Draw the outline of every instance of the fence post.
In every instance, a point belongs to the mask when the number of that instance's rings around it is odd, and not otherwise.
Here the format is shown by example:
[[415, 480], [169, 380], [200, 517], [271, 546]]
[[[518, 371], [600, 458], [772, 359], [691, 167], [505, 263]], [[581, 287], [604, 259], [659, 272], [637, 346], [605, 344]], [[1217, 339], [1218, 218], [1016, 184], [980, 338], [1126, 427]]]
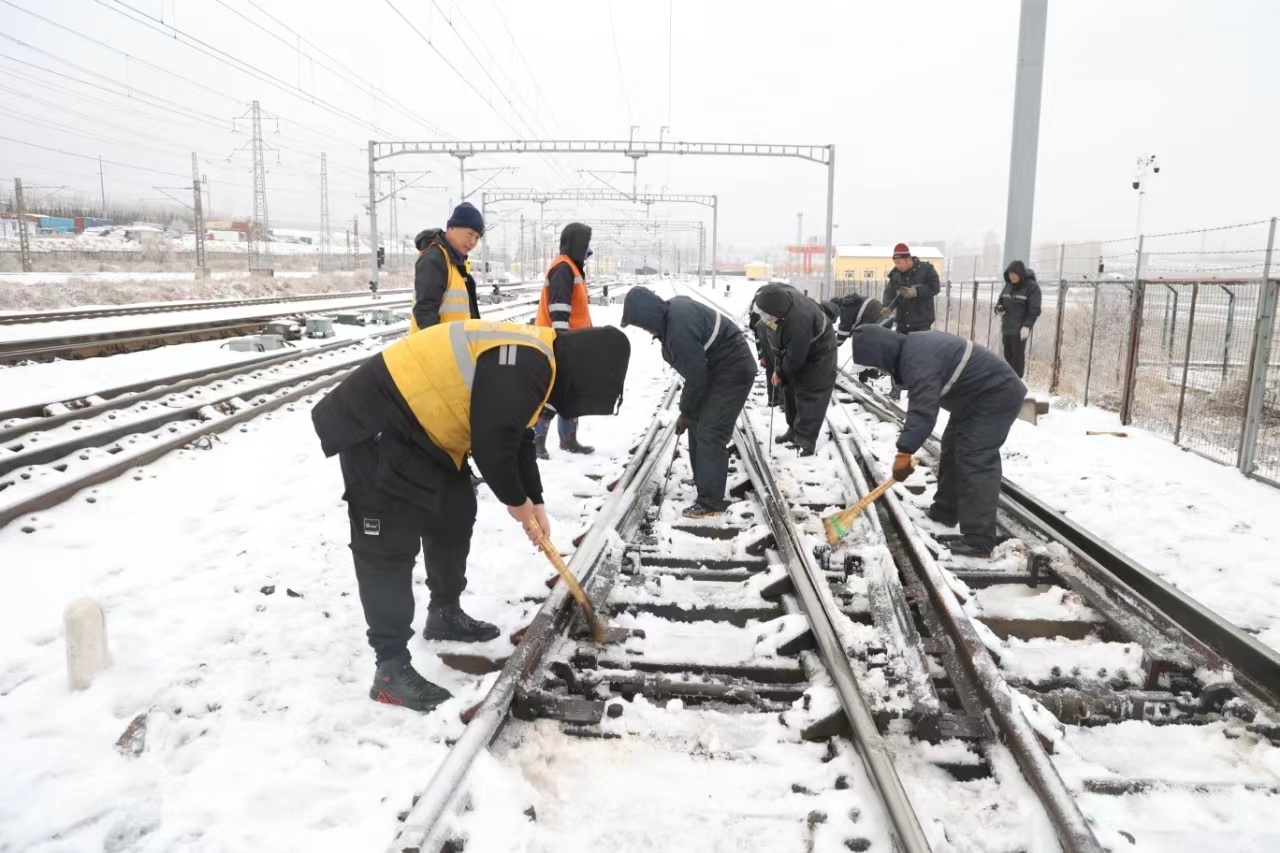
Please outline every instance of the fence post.
[[[1230, 350], [1232, 331], [1234, 325], [1235, 303], [1236, 296], [1229, 288], [1223, 285], [1217, 285], [1226, 294], [1228, 301], [1228, 307], [1224, 335], [1223, 347], [1222, 376], [1225, 379], [1229, 369]], [[1262, 295], [1260, 292], [1260, 300]]]
[[1134, 280], [1134, 289], [1128, 346], [1125, 360], [1120, 413], [1122, 425], [1128, 425], [1132, 423], [1134, 397], [1136, 386], [1141, 338], [1145, 291], [1141, 280], [1143, 261], [1144, 235], [1139, 235]]
[[949, 331], [949, 315], [951, 296], [952, 283], [949, 278], [945, 285], [946, 295], [944, 305], [944, 331]]
[[1091, 380], [1093, 355], [1096, 336], [1100, 284], [1095, 282], [1093, 286], [1094, 294], [1090, 327], [1086, 372], [1082, 404], [1087, 407], [1088, 403]]
[[1059, 275], [1057, 305], [1057, 313], [1053, 351], [1050, 387], [1049, 391], [1051, 395], [1057, 393], [1060, 378], [1061, 360], [1061, 352], [1065, 319], [1067, 285], [1065, 279], [1064, 265], [1065, 255], [1065, 243], [1060, 245], [1060, 255], [1058, 267]]
[[988, 313], [988, 319], [987, 342], [988, 347], [994, 347], [992, 339], [992, 327], [995, 314], [994, 310], [997, 297], [994, 280], [989, 287], [989, 291], [990, 295], [989, 300], [991, 310]]
[[1180, 443], [1181, 430], [1189, 370], [1190, 356], [1191, 356], [1198, 295], [1199, 284], [1194, 282], [1189, 311], [1187, 337], [1184, 355], [1184, 362], [1181, 379], [1179, 397], [1175, 422], [1174, 441], [1175, 445]]
[[1258, 433], [1266, 390], [1266, 381], [1273, 339], [1279, 284], [1273, 285], [1271, 278], [1272, 261], [1278, 219], [1272, 217], [1270, 224], [1255, 330], [1253, 340], [1243, 432], [1238, 461], [1241, 472], [1250, 476], [1253, 472], [1257, 447]]
[[973, 302], [971, 308], [971, 322], [970, 337], [971, 341], [976, 342], [976, 315], [978, 299], [979, 284], [975, 277], [973, 284]]

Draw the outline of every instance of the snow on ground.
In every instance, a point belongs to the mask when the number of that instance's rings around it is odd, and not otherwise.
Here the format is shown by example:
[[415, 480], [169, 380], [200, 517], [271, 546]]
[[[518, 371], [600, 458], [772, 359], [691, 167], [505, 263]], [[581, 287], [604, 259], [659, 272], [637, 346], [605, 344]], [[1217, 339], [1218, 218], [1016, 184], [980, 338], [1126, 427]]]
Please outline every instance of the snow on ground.
[[[495, 676], [473, 677], [445, 668], [432, 653], [443, 646], [414, 638], [410, 647], [423, 674], [448, 686], [457, 697], [426, 717], [373, 703], [366, 698], [373, 667], [346, 544], [348, 524], [337, 461], [323, 459], [309, 420], [310, 401], [262, 417], [226, 434], [208, 450], [184, 450], [85, 496], [0, 531], [0, 564], [7, 568], [8, 593], [0, 602], [0, 749], [6, 772], [0, 784], [0, 850], [381, 850], [392, 836], [397, 815], [427, 780], [460, 728], [458, 712], [478, 699]], [[605, 484], [624, 464], [672, 376], [647, 334], [629, 329], [633, 347], [626, 398], [619, 417], [583, 419], [580, 438], [598, 449], [589, 458], [562, 454], [551, 441], [552, 461], [541, 466], [555, 543], [566, 549], [606, 498]], [[487, 651], [508, 649], [507, 634], [527, 623], [545, 594], [550, 569], [483, 487], [464, 607], [504, 629]], [[106, 611], [114, 666], [82, 694], [67, 691], [61, 613], [69, 602], [85, 594], [99, 600]], [[134, 716], [149, 711], [146, 751], [131, 760], [112, 747]], [[427, 597], [421, 563], [415, 577], [421, 629]], [[618, 323], [622, 307], [593, 308], [597, 323]]]

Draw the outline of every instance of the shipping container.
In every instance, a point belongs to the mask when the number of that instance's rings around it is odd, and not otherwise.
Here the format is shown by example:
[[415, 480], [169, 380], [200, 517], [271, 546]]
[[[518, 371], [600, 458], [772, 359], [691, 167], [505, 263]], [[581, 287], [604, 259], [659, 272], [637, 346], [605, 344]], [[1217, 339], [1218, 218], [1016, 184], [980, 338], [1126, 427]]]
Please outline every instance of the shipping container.
[[246, 220], [247, 221], [232, 221], [231, 226], [231, 230], [246, 234], [248, 234], [250, 230], [250, 222]]
[[66, 217], [60, 217], [42, 216], [39, 222], [39, 228], [45, 231], [49, 231], [62, 234], [68, 234], [75, 233], [75, 228], [76, 224], [75, 219]]
[[206, 239], [211, 240], [225, 242], [240, 242], [244, 240], [244, 235], [237, 231], [218, 230], [214, 230], [207, 233]]
[[108, 227], [113, 224], [112, 220], [98, 217], [83, 217], [84, 227], [87, 228], [99, 228]]

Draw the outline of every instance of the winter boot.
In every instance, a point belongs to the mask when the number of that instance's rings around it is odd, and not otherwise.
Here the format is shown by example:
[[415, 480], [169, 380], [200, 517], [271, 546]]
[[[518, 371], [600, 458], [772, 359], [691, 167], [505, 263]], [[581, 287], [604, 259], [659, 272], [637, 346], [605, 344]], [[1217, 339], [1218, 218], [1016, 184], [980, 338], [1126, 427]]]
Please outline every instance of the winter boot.
[[575, 431], [566, 439], [560, 442], [560, 448], [567, 452], [578, 454], [590, 454], [594, 452], [594, 447], [584, 445], [578, 442]]
[[405, 657], [381, 662], [377, 666], [374, 682], [369, 694], [374, 701], [408, 708], [415, 711], [428, 712], [453, 696], [445, 689], [428, 681], [414, 669], [409, 658]]
[[775, 444], [785, 444], [794, 441], [794, 430], [789, 426], [786, 431], [774, 439]]
[[712, 517], [720, 515], [724, 513], [723, 509], [710, 507], [696, 502], [687, 508], [682, 513], [682, 517], [690, 519], [698, 519]]
[[801, 439], [797, 439], [792, 442], [798, 451], [798, 455], [802, 457], [810, 457], [815, 455], [815, 444]]
[[550, 457], [546, 447], [546, 434], [535, 436], [534, 444], [535, 444], [536, 455], [539, 460], [549, 460]]
[[992, 555], [992, 548], [974, 544], [966, 540], [963, 540], [947, 545], [952, 555], [956, 557], [966, 557], [984, 559], [989, 559]]
[[423, 634], [425, 640], [464, 642], [484, 642], [497, 638], [501, 633], [499, 628], [495, 625], [475, 619], [464, 612], [458, 603], [448, 605], [438, 606], [429, 606], [426, 624]]
[[955, 527], [958, 523], [958, 515], [944, 511], [938, 504], [934, 503], [929, 508], [926, 514], [929, 519], [943, 526], [950, 527]]

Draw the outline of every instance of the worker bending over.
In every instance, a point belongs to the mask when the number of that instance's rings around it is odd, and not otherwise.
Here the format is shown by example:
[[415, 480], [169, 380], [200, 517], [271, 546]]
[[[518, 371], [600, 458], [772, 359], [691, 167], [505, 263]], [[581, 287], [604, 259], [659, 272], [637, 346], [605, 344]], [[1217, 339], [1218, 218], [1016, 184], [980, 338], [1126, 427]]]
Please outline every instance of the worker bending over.
[[450, 696], [446, 690], [425, 680], [411, 665], [408, 648], [415, 606], [412, 577], [420, 543], [425, 555], [429, 600], [424, 638], [479, 643], [499, 636], [498, 627], [469, 617], [460, 607], [477, 505], [463, 458], [470, 452], [491, 490], [532, 538], [531, 521], [550, 535], [531, 429], [546, 404], [569, 416], [614, 414], [622, 392], [631, 347], [626, 335], [611, 327], [565, 332], [524, 324], [471, 320], [437, 325], [406, 337], [361, 365], [313, 409], [313, 422], [326, 456], [339, 454], [350, 523], [351, 551], [377, 670], [370, 698], [426, 712]]
[[[585, 272], [585, 261], [592, 253], [589, 246], [592, 231], [589, 226], [574, 222], [563, 228], [560, 240], [560, 255], [550, 264], [541, 293], [536, 320], [536, 325], [561, 330], [588, 328], [592, 326]], [[577, 436], [578, 420], [561, 414], [557, 423], [561, 449], [571, 453], [590, 454], [595, 448], [580, 443]], [[551, 420], [557, 414], [548, 408], [539, 419], [534, 429], [537, 458], [546, 460], [550, 458], [546, 448], [546, 442]]]
[[769, 284], [759, 290], [755, 304], [776, 343], [774, 384], [782, 387], [785, 405], [793, 412], [788, 430], [777, 441], [795, 445], [803, 457], [814, 454], [837, 374], [835, 331], [828, 316], [821, 305], [790, 285]]
[[689, 430], [690, 461], [697, 490], [697, 501], [683, 512], [684, 517], [697, 518], [718, 515], [730, 505], [725, 497], [728, 465], [728, 445], [734, 425], [745, 404], [758, 368], [740, 328], [729, 318], [686, 295], [664, 300], [646, 287], [633, 287], [625, 296], [622, 326], [633, 325], [645, 330], [661, 342], [663, 359], [685, 378], [680, 400], [676, 434]]
[[935, 426], [940, 406], [951, 413], [942, 437], [936, 494], [927, 516], [945, 526], [959, 525], [963, 538], [949, 547], [954, 555], [988, 557], [997, 543], [996, 513], [1002, 474], [1000, 450], [1025, 399], [1026, 388], [1011, 366], [991, 351], [964, 338], [938, 330], [902, 335], [876, 325], [865, 325], [853, 330], [853, 347], [855, 363], [891, 374], [895, 383], [906, 388], [910, 397], [905, 425], [898, 439], [893, 469], [894, 479], [905, 480], [912, 471], [912, 457], [923, 445]]

